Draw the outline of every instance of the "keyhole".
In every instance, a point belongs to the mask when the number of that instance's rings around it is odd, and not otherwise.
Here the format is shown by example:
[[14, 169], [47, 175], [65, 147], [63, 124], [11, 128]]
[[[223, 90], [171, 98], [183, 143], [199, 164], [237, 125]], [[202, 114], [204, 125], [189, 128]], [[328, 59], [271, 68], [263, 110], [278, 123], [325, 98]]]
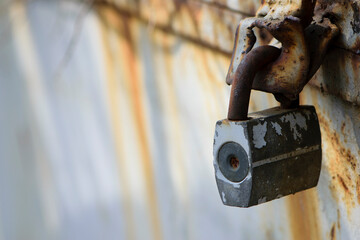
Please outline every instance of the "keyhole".
[[239, 167], [239, 162], [238, 158], [234, 157], [236, 156], [231, 156], [230, 159], [230, 166], [231, 166], [233, 170], [237, 170]]
[[248, 173], [249, 169], [249, 164], [248, 157], [245, 151], [242, 146], [237, 143], [233, 142], [225, 142], [218, 152], [217, 162], [218, 160], [218, 165], [222, 174], [229, 180], [233, 182], [240, 182], [245, 178]]

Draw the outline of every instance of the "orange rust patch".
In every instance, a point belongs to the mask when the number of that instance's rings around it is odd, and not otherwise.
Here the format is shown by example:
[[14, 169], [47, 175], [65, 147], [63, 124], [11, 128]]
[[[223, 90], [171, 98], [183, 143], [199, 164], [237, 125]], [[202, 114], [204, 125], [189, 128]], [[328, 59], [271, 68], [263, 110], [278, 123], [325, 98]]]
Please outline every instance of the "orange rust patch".
[[[356, 169], [357, 165], [357, 161], [356, 157], [352, 155], [350, 149], [345, 148], [340, 140], [340, 137], [336, 130], [332, 129], [329, 124], [330, 120], [325, 119], [319, 112], [318, 114], [319, 121], [321, 126], [323, 142], [326, 142], [326, 146], [327, 147], [323, 148], [324, 158], [327, 161], [324, 164], [332, 177], [332, 179], [329, 187], [330, 187], [332, 194], [333, 198], [338, 201], [339, 199], [339, 192], [342, 193], [342, 201], [346, 204], [348, 216], [351, 212], [350, 210], [355, 206], [355, 202], [354, 198], [355, 194], [354, 191], [356, 187], [353, 179], [358, 175]], [[346, 137], [345, 130], [345, 122], [340, 126], [342, 134]]]
[[347, 193], [348, 191], [349, 193], [349, 190], [342, 177], [338, 175], [337, 176], [339, 181]]
[[343, 122], [341, 126], [341, 131], [344, 135], [345, 129], [345, 122]]
[[291, 231], [294, 240], [309, 239], [320, 239], [320, 226], [319, 228], [320, 219], [318, 213], [318, 199], [317, 194], [315, 189], [311, 189], [303, 192], [298, 193], [289, 197], [287, 200], [288, 215], [289, 215]]
[[[136, 50], [134, 45], [133, 33], [131, 32], [134, 22], [125, 14], [123, 14], [106, 8], [99, 12], [100, 16], [103, 21], [102, 23], [107, 27], [115, 27], [118, 34], [119, 32], [119, 40], [118, 44], [120, 49], [119, 53], [122, 59], [127, 59], [128, 64], [123, 73], [129, 85], [129, 95], [132, 105], [135, 128], [137, 130], [136, 135], [138, 143], [141, 163], [143, 167], [142, 169], [145, 181], [144, 182], [146, 193], [150, 220], [149, 220], [153, 235], [152, 238], [157, 239], [162, 239], [162, 234], [156, 190], [155, 180], [150, 149], [144, 117], [145, 112], [144, 107], [143, 89], [139, 66], [137, 63], [136, 54]], [[116, 131], [115, 135], [119, 135], [119, 128], [120, 118], [116, 104], [118, 96], [116, 90], [118, 86], [116, 86], [116, 80], [112, 73], [109, 77], [109, 94], [112, 116], [112, 123], [115, 131]], [[131, 216], [131, 203], [128, 201], [125, 207], [129, 220], [135, 222]], [[132, 228], [129, 238], [134, 238], [134, 229], [133, 223], [126, 223]], [[115, 138], [117, 148], [121, 148], [120, 138], [115, 136]], [[111, 56], [111, 49], [106, 49], [107, 54]], [[122, 178], [122, 182], [127, 180]], [[127, 174], [119, 174], [125, 176]]]
[[230, 126], [230, 122], [228, 120], [224, 120], [223, 122], [222, 120], [222, 124], [229, 126]]
[[153, 166], [152, 165], [152, 159], [149, 146], [147, 132], [145, 122], [146, 124], [144, 105], [144, 97], [142, 82], [139, 75], [139, 67], [137, 64], [136, 55], [136, 50], [134, 46], [134, 41], [131, 30], [131, 22], [126, 17], [122, 17], [123, 28], [123, 32], [125, 40], [121, 47], [122, 47], [122, 52], [124, 59], [128, 59], [128, 65], [127, 72], [130, 82], [130, 87], [133, 113], [139, 142], [139, 150], [141, 154], [141, 158], [145, 180], [146, 192], [148, 199], [150, 218], [151, 218], [150, 223], [152, 225], [153, 235], [154, 239], [162, 239], [162, 235], [159, 212]]

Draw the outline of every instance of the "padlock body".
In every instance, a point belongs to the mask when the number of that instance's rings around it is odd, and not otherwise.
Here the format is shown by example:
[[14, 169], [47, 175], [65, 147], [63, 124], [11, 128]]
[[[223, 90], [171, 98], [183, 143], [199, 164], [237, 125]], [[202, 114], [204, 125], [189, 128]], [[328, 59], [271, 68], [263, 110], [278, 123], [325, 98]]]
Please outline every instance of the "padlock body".
[[224, 204], [232, 206], [247, 207], [259, 204], [317, 186], [321, 168], [321, 135], [317, 115], [314, 106], [301, 106], [295, 109], [273, 108], [258, 112], [249, 114], [249, 120], [243, 121], [230, 121], [226, 119], [217, 122], [214, 141], [214, 166], [219, 193]]

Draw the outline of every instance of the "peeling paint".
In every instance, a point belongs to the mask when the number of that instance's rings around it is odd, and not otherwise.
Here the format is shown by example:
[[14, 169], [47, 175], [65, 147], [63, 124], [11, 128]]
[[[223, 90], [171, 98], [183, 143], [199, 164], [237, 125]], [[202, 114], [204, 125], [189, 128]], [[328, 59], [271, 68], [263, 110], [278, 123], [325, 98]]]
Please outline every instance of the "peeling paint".
[[253, 126], [253, 141], [255, 148], [257, 148], [259, 149], [265, 146], [266, 146], [267, 142], [266, 144], [265, 138], [267, 131], [267, 122], [262, 123], [264, 124], [259, 123], [258, 125]]
[[274, 128], [276, 132], [280, 137], [282, 134], [282, 129], [280, 125], [276, 122], [273, 122], [271, 123], [273, 128]]
[[301, 139], [302, 136], [300, 131], [302, 130], [302, 129], [306, 131], [307, 129], [306, 119], [302, 114], [298, 113], [295, 114], [291, 113], [281, 117], [281, 120], [284, 122], [288, 122], [290, 125], [291, 130], [293, 133], [294, 140], [298, 140]]
[[222, 193], [222, 198], [225, 203], [226, 203], [225, 193], [223, 191]]
[[261, 204], [266, 202], [266, 197], [262, 197], [264, 198], [260, 198], [258, 201], [258, 204]]

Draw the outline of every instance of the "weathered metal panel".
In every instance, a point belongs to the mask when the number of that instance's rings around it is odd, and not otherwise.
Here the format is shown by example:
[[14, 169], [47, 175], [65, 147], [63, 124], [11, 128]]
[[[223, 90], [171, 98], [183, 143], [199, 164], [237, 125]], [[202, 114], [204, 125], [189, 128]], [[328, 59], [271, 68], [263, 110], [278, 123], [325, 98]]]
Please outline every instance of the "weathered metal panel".
[[356, 54], [360, 54], [360, 0], [342, 0], [338, 1], [334, 0], [318, 0], [317, 5], [315, 11], [315, 15], [320, 14], [326, 13], [330, 15], [335, 24], [339, 27], [340, 31], [340, 35], [334, 44], [339, 47], [344, 48], [351, 51]]
[[[264, 239], [357, 239], [360, 234], [360, 141], [358, 96], [359, 60], [352, 41], [340, 46], [349, 50], [332, 49], [325, 62], [312, 81], [312, 86], [306, 87], [301, 97], [302, 103], [315, 105], [319, 117], [322, 135], [323, 163], [319, 187], [249, 209], [230, 208], [223, 206], [217, 192], [212, 165], [212, 144], [215, 121], [226, 117], [230, 88], [224, 83], [230, 60], [234, 33], [240, 19], [255, 12], [261, 1], [123, 1], [107, 2], [95, 0], [91, 6], [88, 2], [16, 2], [8, 4], [2, 14], [1, 30], [0, 67], [0, 231], [0, 239]], [[253, 91], [250, 112], [277, 105], [271, 95]], [[355, 39], [359, 34], [346, 29], [351, 36], [342, 39]], [[351, 6], [359, 1], [349, 1]], [[359, 23], [353, 18], [355, 26]]]
[[321, 67], [311, 81], [310, 84], [314, 86], [318, 87], [321, 92], [326, 92], [340, 97], [346, 101], [353, 103], [360, 106], [360, 80], [360, 55], [355, 54], [349, 51], [342, 49], [334, 48], [330, 49]]
[[359, 106], [347, 102], [338, 97], [320, 92], [318, 88], [307, 87], [302, 95], [302, 103], [307, 104], [314, 104], [317, 109], [319, 119], [322, 133], [323, 161], [322, 171], [317, 189], [317, 197], [310, 200], [318, 202], [319, 226], [321, 230], [323, 238], [342, 239], [357, 239], [360, 233], [360, 203], [359, 198], [360, 194], [359, 181], [360, 174], [359, 163], [360, 156], [359, 139]]

